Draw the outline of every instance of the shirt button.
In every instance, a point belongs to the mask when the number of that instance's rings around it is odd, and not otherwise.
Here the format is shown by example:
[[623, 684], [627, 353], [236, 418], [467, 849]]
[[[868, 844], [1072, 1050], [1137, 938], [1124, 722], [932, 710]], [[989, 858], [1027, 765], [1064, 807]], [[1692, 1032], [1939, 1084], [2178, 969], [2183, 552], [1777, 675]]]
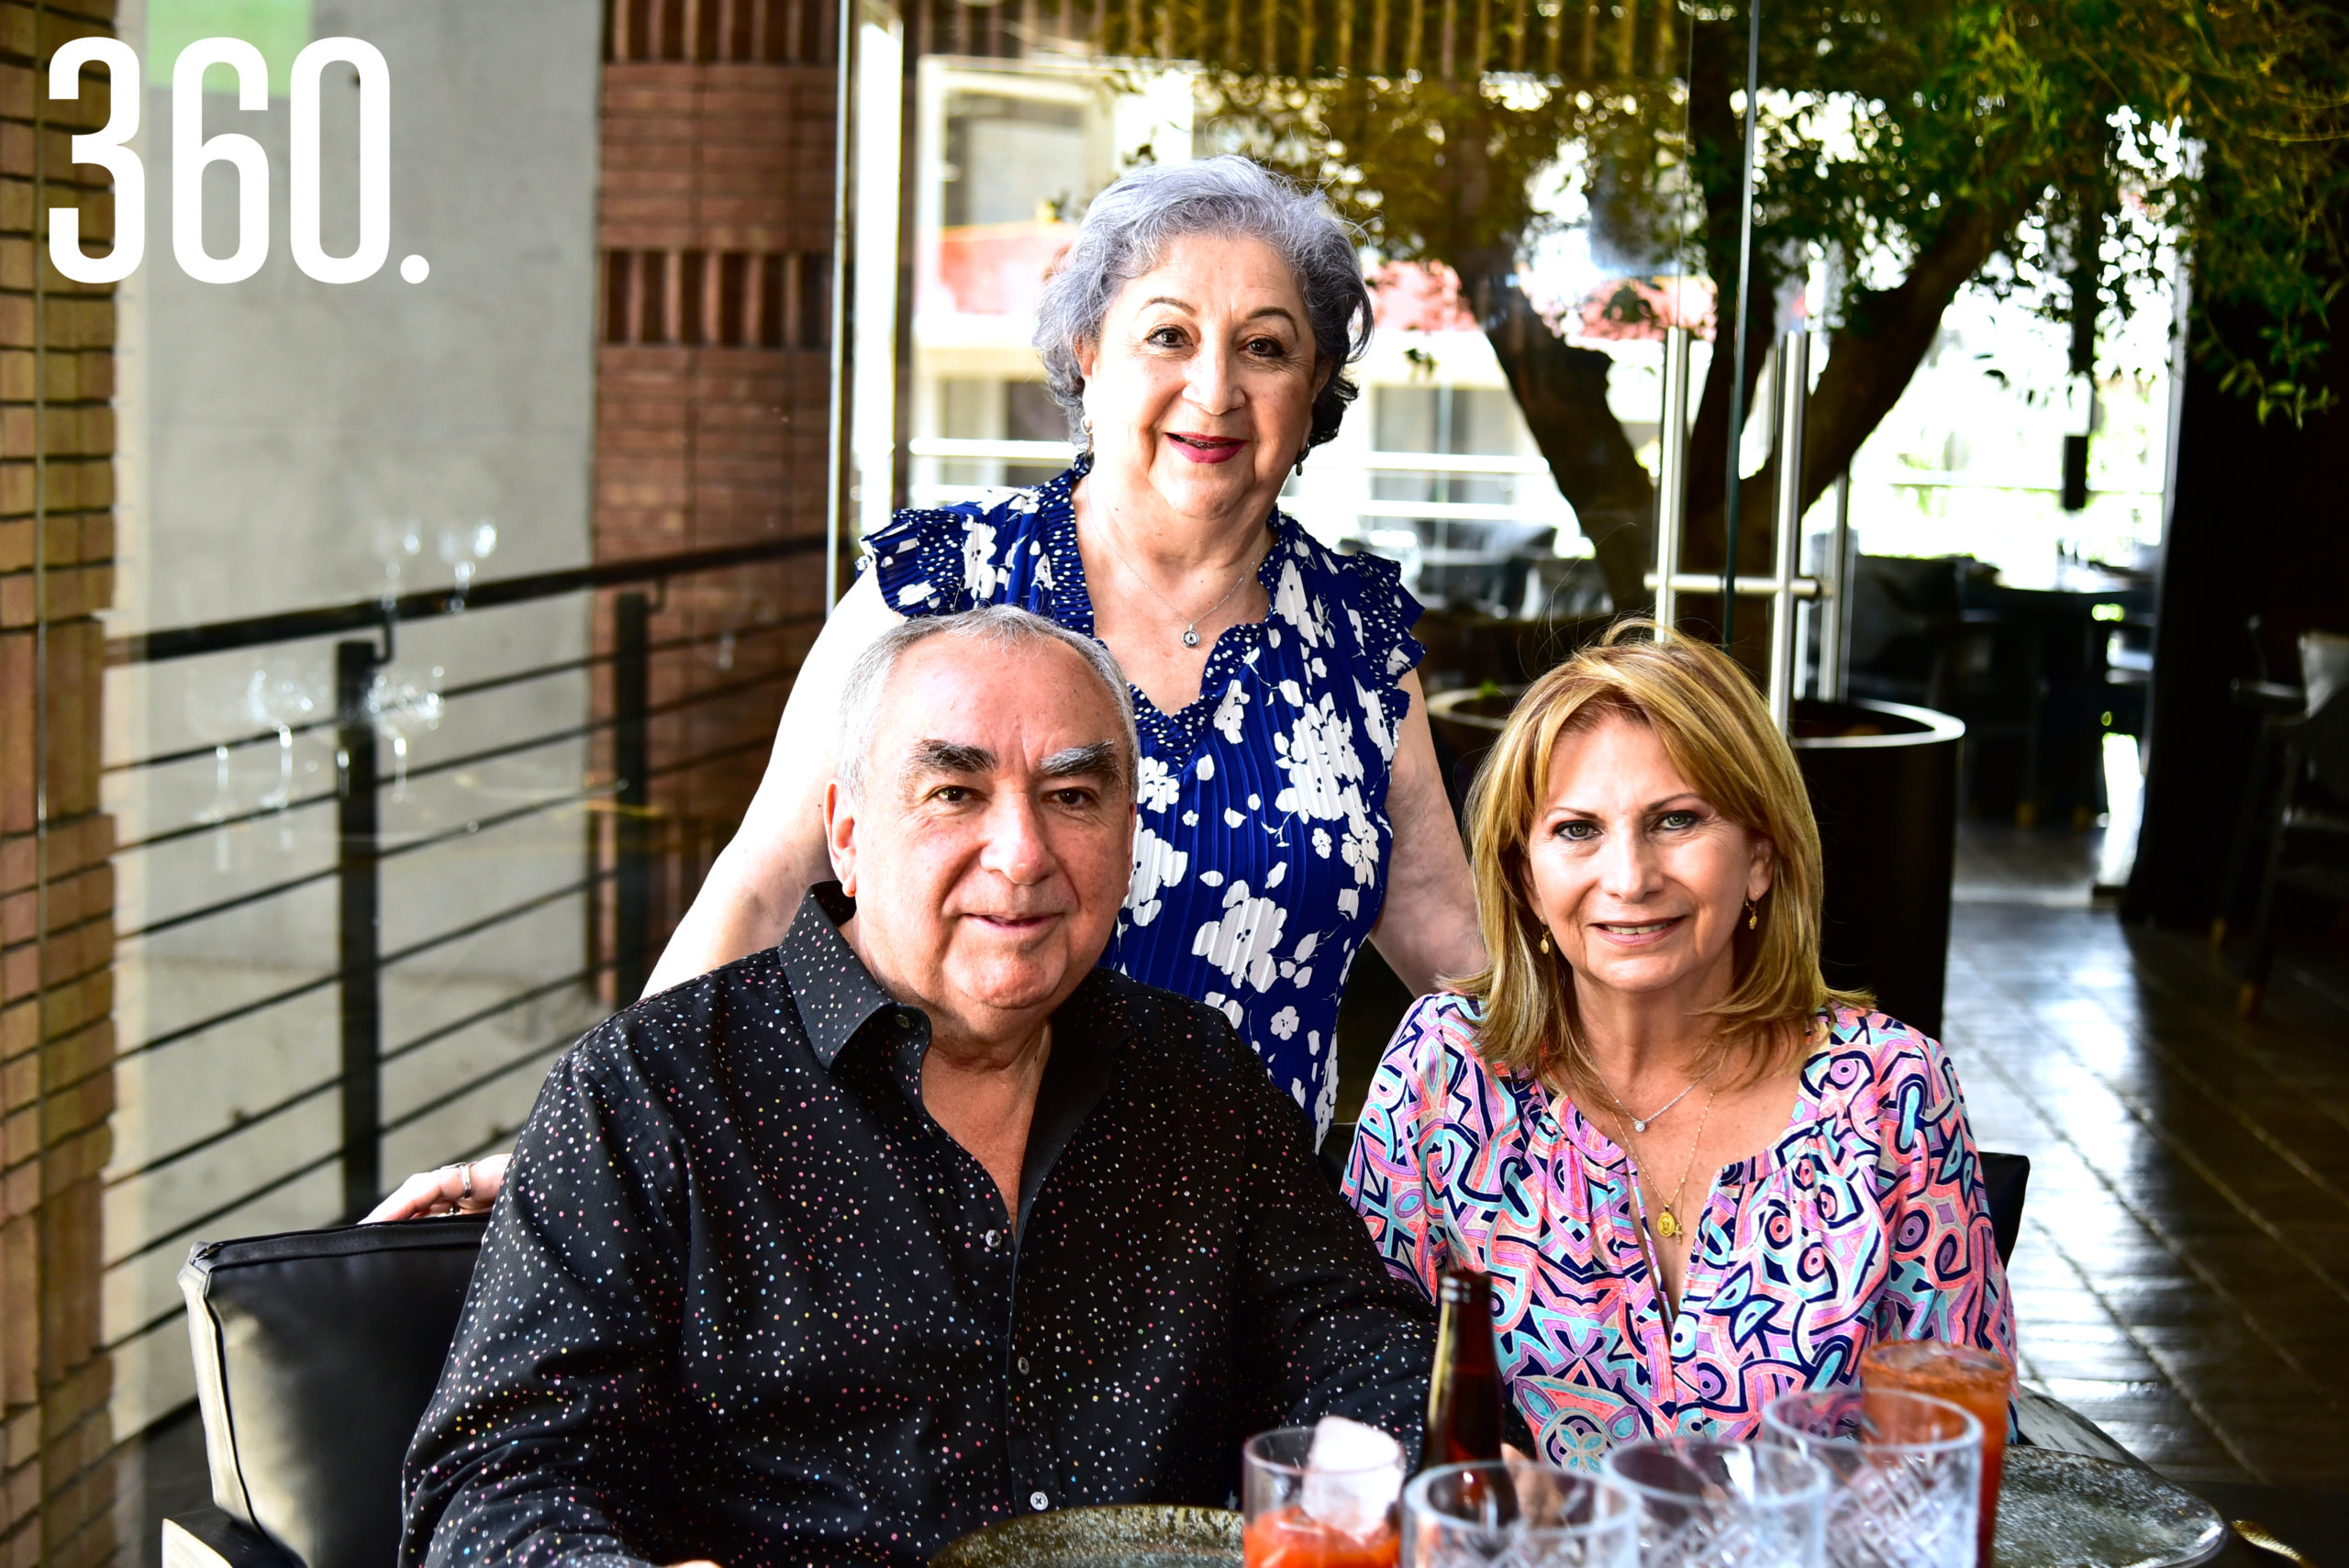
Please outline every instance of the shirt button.
[[1022, 1356], [1016, 1359], [1015, 1366], [1019, 1373], [1025, 1375], [1030, 1373], [1030, 1363], [1028, 1358]]
[[998, 1248], [1001, 1239], [1000, 1230], [990, 1229], [983, 1235], [983, 1243], [987, 1250], [994, 1251]]
[[1050, 1505], [1047, 1494], [1041, 1490], [1030, 1494], [1029, 1501], [1032, 1509], [1040, 1512], [1047, 1510]]

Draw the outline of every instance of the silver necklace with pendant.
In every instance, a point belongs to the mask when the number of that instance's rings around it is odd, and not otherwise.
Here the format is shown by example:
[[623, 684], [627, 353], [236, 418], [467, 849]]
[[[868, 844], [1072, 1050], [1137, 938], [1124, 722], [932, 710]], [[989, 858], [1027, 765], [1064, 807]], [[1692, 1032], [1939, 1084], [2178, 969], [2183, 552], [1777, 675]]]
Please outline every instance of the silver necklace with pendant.
[[[1252, 566], [1244, 570], [1222, 596], [1205, 611], [1186, 620], [1180, 639], [1186, 648], [1196, 648], [1201, 640], [1196, 628], [1200, 621], [1209, 618], [1227, 603], [1253, 574]], [[1107, 527], [1102, 529], [1104, 540], [1120, 563], [1177, 619], [1183, 619], [1182, 612], [1162, 595], [1145, 575], [1137, 570], [1109, 537]]]
[[1662, 1106], [1642, 1118], [1630, 1112], [1620, 1098], [1598, 1071], [1594, 1062], [1592, 1069], [1594, 1075], [1598, 1075], [1602, 1087], [1606, 1089], [1617, 1111], [1629, 1122], [1635, 1132], [1644, 1133], [1651, 1123], [1659, 1118], [1688, 1095], [1701, 1080], [1693, 1080]]

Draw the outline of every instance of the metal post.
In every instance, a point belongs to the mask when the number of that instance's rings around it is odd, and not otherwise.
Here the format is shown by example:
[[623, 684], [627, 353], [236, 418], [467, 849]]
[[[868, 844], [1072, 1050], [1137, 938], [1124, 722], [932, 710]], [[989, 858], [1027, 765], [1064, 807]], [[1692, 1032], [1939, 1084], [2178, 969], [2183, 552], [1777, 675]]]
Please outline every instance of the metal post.
[[1665, 330], [1664, 379], [1657, 479], [1655, 619], [1661, 631], [1670, 633], [1675, 627], [1677, 592], [1673, 580], [1678, 568], [1687, 487], [1687, 412], [1691, 330], [1675, 326]]
[[1772, 595], [1767, 694], [1770, 715], [1783, 732], [1789, 728], [1794, 687], [1793, 661], [1797, 604], [1794, 588], [1801, 533], [1804, 419], [1809, 381], [1809, 333], [1796, 330], [1781, 337], [1776, 362], [1777, 451], [1774, 539], [1775, 570]]
[[1741, 458], [1745, 414], [1743, 399], [1749, 339], [1758, 108], [1758, 68], [1761, 19], [1761, 0], [1748, 0], [1749, 37], [1740, 196], [1740, 243], [1729, 411], [1724, 509], [1726, 554], [1722, 571], [1721, 646], [1733, 644], [1742, 498]]
[[847, 342], [853, 273], [856, 35], [859, 0], [839, 0], [836, 26], [835, 183], [828, 350], [829, 394], [825, 560], [822, 583], [824, 612], [828, 617], [839, 598], [839, 570], [848, 478], [848, 402], [845, 390], [850, 365]]
[[650, 816], [649, 673], [650, 598], [640, 592], [618, 595], [615, 606], [614, 719], [617, 786], [616, 980], [618, 1002], [624, 1006], [640, 996], [650, 973], [654, 869]]
[[337, 645], [339, 798], [338, 802], [343, 1210], [352, 1219], [367, 1212], [381, 1195], [381, 1003], [376, 734], [370, 702], [379, 661], [377, 646], [371, 640], [346, 640]]
[[1837, 477], [1833, 488], [1833, 521], [1821, 570], [1829, 589], [1821, 608], [1819, 695], [1825, 701], [1844, 701], [1847, 687], [1852, 588], [1854, 575], [1850, 523], [1850, 476], [1848, 469]]

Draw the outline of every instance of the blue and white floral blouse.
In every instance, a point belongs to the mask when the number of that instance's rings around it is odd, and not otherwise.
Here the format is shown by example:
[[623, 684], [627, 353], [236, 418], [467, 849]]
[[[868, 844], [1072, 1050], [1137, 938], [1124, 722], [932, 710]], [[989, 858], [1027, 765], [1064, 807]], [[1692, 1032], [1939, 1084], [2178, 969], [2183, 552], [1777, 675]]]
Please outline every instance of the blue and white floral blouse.
[[[1336, 1098], [1335, 1024], [1345, 975], [1382, 912], [1393, 830], [1385, 806], [1397, 736], [1410, 700], [1396, 684], [1424, 653], [1409, 629], [1421, 613], [1387, 559], [1331, 552], [1276, 509], [1270, 522], [1275, 537], [1258, 574], [1272, 606], [1266, 620], [1227, 628], [1210, 649], [1198, 699], [1177, 713], [1163, 713], [1135, 690], [1141, 753], [1134, 871], [1116, 935], [1102, 962], [1141, 982], [1196, 997], [1223, 1010], [1282, 1087], [1326, 1133]], [[1070, 495], [1091, 460], [1085, 456], [1052, 482], [994, 504], [900, 512], [864, 546], [887, 606], [906, 616], [949, 614], [991, 604], [1015, 604], [1090, 637], [1095, 631]]]

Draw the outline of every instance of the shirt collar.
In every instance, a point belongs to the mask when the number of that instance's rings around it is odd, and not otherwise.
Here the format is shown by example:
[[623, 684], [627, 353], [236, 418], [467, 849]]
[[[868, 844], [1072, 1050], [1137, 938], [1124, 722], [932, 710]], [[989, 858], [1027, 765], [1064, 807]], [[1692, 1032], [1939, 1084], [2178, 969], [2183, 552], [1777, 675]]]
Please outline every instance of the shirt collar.
[[[929, 1045], [928, 1018], [918, 1009], [896, 1002], [874, 979], [839, 929], [855, 912], [855, 902], [835, 880], [811, 885], [780, 947], [782, 962], [812, 1050], [829, 1071], [851, 1041], [877, 1017], [887, 1013], [896, 1023], [888, 1061], [907, 1104], [920, 1107], [920, 1063]], [[1092, 969], [1052, 1017], [1053, 1039], [1031, 1118], [1014, 1223], [1019, 1234], [1051, 1168], [1107, 1088], [1117, 1042], [1130, 1033], [1131, 1020], [1117, 997], [1117, 981], [1110, 972]]]
[[825, 881], [811, 886], [780, 946], [781, 960], [806, 1032], [818, 1059], [829, 1069], [850, 1040], [878, 1014], [898, 1006], [872, 975], [841, 932], [840, 925], [854, 916], [855, 903], [837, 881]]

